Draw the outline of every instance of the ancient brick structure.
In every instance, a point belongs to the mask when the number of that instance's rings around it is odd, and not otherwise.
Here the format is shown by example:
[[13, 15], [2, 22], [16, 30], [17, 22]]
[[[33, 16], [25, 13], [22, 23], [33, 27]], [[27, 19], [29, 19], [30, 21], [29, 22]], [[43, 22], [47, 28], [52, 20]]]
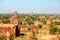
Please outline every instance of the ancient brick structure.
[[17, 24], [18, 22], [18, 15], [17, 11], [15, 11], [12, 16], [11, 16], [9, 20], [10, 24]]
[[14, 34], [15, 37], [15, 25], [11, 24], [3, 24], [1, 25], [0, 23], [0, 35], [6, 35], [4, 36], [8, 37], [13, 34]]

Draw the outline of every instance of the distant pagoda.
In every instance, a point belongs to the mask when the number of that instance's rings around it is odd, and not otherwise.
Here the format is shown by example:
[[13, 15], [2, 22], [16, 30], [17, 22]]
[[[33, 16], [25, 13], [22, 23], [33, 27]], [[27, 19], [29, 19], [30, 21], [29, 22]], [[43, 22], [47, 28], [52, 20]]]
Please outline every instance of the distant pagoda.
[[18, 15], [17, 11], [14, 11], [12, 16], [11, 16], [9, 20], [10, 24], [18, 24]]

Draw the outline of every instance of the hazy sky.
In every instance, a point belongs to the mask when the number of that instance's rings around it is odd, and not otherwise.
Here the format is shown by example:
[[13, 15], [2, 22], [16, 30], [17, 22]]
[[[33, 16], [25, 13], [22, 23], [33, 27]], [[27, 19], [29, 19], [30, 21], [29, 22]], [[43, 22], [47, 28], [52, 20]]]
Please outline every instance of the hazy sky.
[[0, 0], [0, 13], [11, 13], [16, 10], [20, 13], [29, 13], [33, 11], [35, 13], [60, 13], [60, 0]]

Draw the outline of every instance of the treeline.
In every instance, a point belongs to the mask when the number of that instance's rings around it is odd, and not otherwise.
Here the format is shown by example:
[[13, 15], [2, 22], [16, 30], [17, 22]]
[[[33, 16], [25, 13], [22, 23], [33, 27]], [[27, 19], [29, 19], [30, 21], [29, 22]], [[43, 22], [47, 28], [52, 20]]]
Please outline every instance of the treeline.
[[0, 14], [0, 23], [9, 23], [9, 19], [12, 14]]

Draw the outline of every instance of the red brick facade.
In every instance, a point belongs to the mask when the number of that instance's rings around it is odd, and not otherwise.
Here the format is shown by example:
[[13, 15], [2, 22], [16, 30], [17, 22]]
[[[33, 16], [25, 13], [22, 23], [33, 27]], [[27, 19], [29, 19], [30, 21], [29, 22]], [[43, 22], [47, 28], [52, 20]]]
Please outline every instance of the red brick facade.
[[[12, 26], [12, 27], [10, 26], [10, 27], [9, 26], [8, 27], [5, 26], [5, 27], [3, 27], [2, 26], [0, 27], [0, 35], [5, 35], [7, 37], [7, 36], [9, 37], [10, 35], [15, 34], [15, 26]], [[7, 34], [7, 32], [9, 33]], [[4, 25], [3, 25], [4, 26]], [[10, 28], [11, 27], [11, 28]], [[9, 35], [8, 34], [9, 34]]]

